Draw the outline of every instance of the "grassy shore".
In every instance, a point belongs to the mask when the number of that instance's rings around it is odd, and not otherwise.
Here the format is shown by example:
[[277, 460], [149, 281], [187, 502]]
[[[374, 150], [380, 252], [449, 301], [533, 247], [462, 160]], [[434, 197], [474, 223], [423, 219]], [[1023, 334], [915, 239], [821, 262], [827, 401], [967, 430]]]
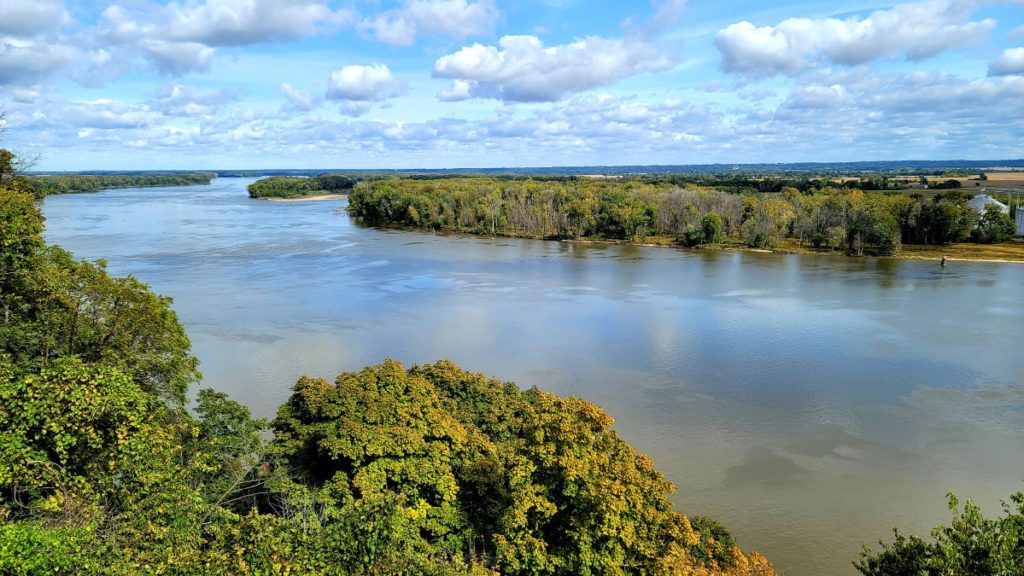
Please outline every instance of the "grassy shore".
[[940, 259], [945, 256], [949, 260], [960, 260], [1006, 262], [1019, 262], [1024, 263], [1024, 242], [1016, 241], [1010, 241], [998, 244], [983, 244], [963, 243], [946, 246], [904, 246], [900, 256], [905, 258]]

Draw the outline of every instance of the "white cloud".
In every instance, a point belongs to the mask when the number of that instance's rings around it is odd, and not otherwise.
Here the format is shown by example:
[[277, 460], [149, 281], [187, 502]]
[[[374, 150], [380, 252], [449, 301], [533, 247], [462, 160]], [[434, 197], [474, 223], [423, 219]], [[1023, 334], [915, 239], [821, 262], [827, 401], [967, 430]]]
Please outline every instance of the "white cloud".
[[282, 40], [293, 40], [313, 35], [323, 28], [341, 27], [352, 24], [355, 19], [355, 12], [344, 9], [333, 11], [325, 2], [318, 0], [210, 0], [200, 4], [188, 3], [184, 5], [173, 3], [169, 5], [165, 31], [169, 38], [199, 42], [211, 46], [238, 46]]
[[355, 117], [361, 116], [370, 110], [371, 104], [366, 101], [357, 101], [348, 100], [340, 102], [338, 109], [339, 113], [346, 116]]
[[[255, 166], [284, 159], [292, 165], [316, 166], [343, 154], [355, 166], [374, 167], [661, 163], [768, 161], [853, 160], [916, 158], [1019, 158], [1024, 137], [1024, 75], [970, 79], [946, 73], [882, 73], [863, 67], [810, 72], [801, 78], [803, 85], [770, 100], [741, 101], [725, 90], [718, 103], [699, 105], [676, 98], [655, 100], [588, 93], [537, 106], [496, 106], [492, 115], [472, 120], [442, 118], [417, 122], [370, 120], [360, 116], [376, 106], [371, 100], [339, 100], [338, 111], [352, 118], [330, 120], [316, 115], [264, 115], [231, 103], [234, 94], [170, 84], [151, 100], [136, 103], [107, 100], [69, 103], [43, 91], [34, 103], [9, 102], [7, 119], [19, 129], [12, 136], [29, 141], [47, 156], [59, 162], [64, 150], [74, 150], [79, 130], [91, 143], [78, 156], [84, 164], [68, 168], [96, 167], [107, 158], [118, 158], [111, 168], [126, 168], [129, 156], [140, 166], [152, 167], [152, 158], [167, 157], [179, 168], [226, 164]], [[226, 101], [213, 116], [174, 115], [195, 106], [215, 106]], [[985, 139], [971, 138], [981, 131]]]
[[192, 72], [200, 72], [208, 70], [210, 62], [214, 55], [214, 49], [198, 42], [172, 42], [161, 40], [145, 40], [140, 44], [146, 54], [160, 73], [172, 75], [180, 75]]
[[168, 116], [205, 117], [210, 117], [216, 114], [222, 106], [237, 99], [238, 95], [224, 90], [212, 89], [199, 89], [177, 84], [162, 87], [150, 103], [150, 107]]
[[1024, 47], [1005, 49], [999, 59], [989, 64], [988, 72], [988, 76], [1024, 75]]
[[304, 112], [312, 110], [320, 105], [320, 101], [309, 93], [298, 89], [287, 83], [283, 83], [280, 88], [285, 95], [287, 100], [282, 108], [283, 112]]
[[756, 77], [797, 73], [820, 61], [849, 65], [861, 64], [882, 58], [904, 57], [908, 60], [919, 60], [934, 56], [948, 49], [983, 39], [995, 26], [994, 20], [969, 21], [973, 3], [961, 0], [934, 0], [926, 2], [898, 5], [888, 10], [876, 11], [864, 19], [854, 17], [842, 20], [833, 18], [814, 19], [800, 18], [787, 19], [775, 26], [756, 26], [746, 21], [733, 24], [718, 32], [713, 43], [722, 55], [721, 67], [725, 71]]
[[175, 75], [208, 70], [216, 48], [222, 46], [243, 46], [262, 43], [298, 40], [326, 31], [353, 24], [356, 18], [355, 11], [348, 9], [332, 10], [324, 0], [190, 0], [180, 3], [174, 2], [164, 5], [143, 0], [137, 0], [112, 5], [103, 10], [98, 24], [90, 33], [93, 41], [117, 53], [117, 58], [103, 70], [97, 70], [92, 76], [101, 78], [122, 73], [133, 67], [138, 56], [148, 59], [160, 73]]
[[386, 11], [372, 18], [365, 18], [359, 24], [359, 29], [370, 33], [378, 40], [389, 44], [406, 46], [413, 45], [417, 36], [442, 35], [457, 39], [486, 34], [492, 32], [500, 16], [493, 0], [480, 0], [473, 2], [466, 0], [406, 0], [403, 7]]
[[70, 21], [70, 17], [65, 10], [63, 0], [4, 0], [0, 5], [0, 35], [9, 35], [23, 37], [29, 37], [52, 30]]
[[328, 82], [326, 97], [330, 99], [345, 100], [363, 102], [380, 101], [399, 94], [404, 90], [404, 83], [395, 77], [386, 64], [373, 64], [368, 66], [360, 65], [349, 65], [332, 73]]
[[65, 46], [42, 41], [0, 37], [0, 86], [11, 85], [30, 85], [47, 76], [72, 60], [74, 51]]
[[438, 95], [439, 100], [447, 102], [454, 102], [466, 100], [473, 98], [473, 93], [476, 85], [475, 81], [457, 79], [452, 82], [450, 87], [441, 91]]
[[505, 36], [500, 39], [497, 47], [474, 44], [437, 60], [434, 67], [434, 76], [454, 79], [456, 83], [441, 95], [441, 99], [494, 98], [506, 101], [554, 101], [574, 93], [605, 85], [639, 73], [664, 70], [671, 67], [671, 62], [659, 55], [654, 46], [638, 40], [589, 37], [564, 45], [545, 47], [540, 39], [534, 36]]
[[0, 0], [0, 86], [26, 87], [34, 85], [80, 57], [78, 49], [60, 35], [61, 28], [72, 23], [71, 17], [65, 9], [63, 0]]
[[67, 104], [55, 120], [79, 128], [97, 130], [115, 130], [152, 127], [160, 121], [161, 115], [145, 105], [116, 101], [108, 99], [98, 99], [93, 101], [75, 102]]
[[20, 88], [16, 87], [11, 90], [11, 94], [15, 101], [20, 103], [29, 104], [34, 103], [40, 96], [39, 90], [35, 88]]
[[1009, 33], [1009, 37], [1013, 39], [1020, 39], [1024, 38], [1024, 24], [1015, 28]]
[[145, 37], [159, 35], [156, 23], [160, 18], [155, 9], [130, 11], [119, 5], [115, 4], [108, 7], [101, 13], [100, 20], [96, 30], [98, 36], [111, 45], [133, 44]]
[[816, 85], [798, 86], [783, 105], [791, 108], [817, 110], [833, 108], [843, 104], [847, 98], [847, 92], [844, 86], [837, 83], [829, 86]]

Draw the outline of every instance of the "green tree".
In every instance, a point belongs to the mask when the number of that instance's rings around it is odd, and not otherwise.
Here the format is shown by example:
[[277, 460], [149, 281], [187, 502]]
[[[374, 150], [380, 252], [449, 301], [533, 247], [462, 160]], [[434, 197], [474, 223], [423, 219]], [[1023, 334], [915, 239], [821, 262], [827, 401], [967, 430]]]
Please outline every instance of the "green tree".
[[147, 391], [172, 404], [184, 405], [187, 388], [199, 379], [198, 360], [190, 354], [190, 342], [171, 307], [171, 299], [154, 294], [146, 285], [131, 277], [114, 278], [107, 274], [104, 261], [93, 263], [75, 260], [69, 253], [57, 247], [49, 247], [42, 253], [38, 266], [29, 273], [33, 283], [33, 306], [26, 320], [34, 327], [32, 335], [16, 353], [16, 359], [25, 362], [39, 361], [44, 365], [59, 357], [76, 355], [89, 362], [100, 362], [116, 366], [136, 379]]
[[985, 207], [984, 213], [980, 217], [972, 233], [971, 237], [975, 242], [984, 243], [999, 243], [1004, 241], [1013, 236], [1015, 232], [1015, 226], [1009, 215], [1001, 210], [1000, 207], [994, 204], [990, 204]]
[[25, 313], [26, 307], [30, 305], [25, 296], [30, 282], [30, 274], [45, 244], [42, 237], [43, 225], [43, 218], [30, 194], [11, 189], [0, 184], [0, 341], [19, 337], [14, 333], [20, 330], [20, 326], [15, 325]]
[[866, 547], [854, 565], [864, 576], [925, 576], [940, 575], [1013, 576], [1021, 574], [1024, 566], [1024, 492], [1011, 495], [1010, 503], [1003, 503], [1003, 515], [993, 519], [985, 518], [978, 507], [969, 499], [960, 509], [958, 498], [949, 494], [949, 508], [952, 514], [952, 522], [947, 526], [933, 528], [930, 542], [915, 536], [907, 537], [894, 530], [894, 540], [890, 545], [880, 541], [881, 550], [877, 553]]
[[723, 223], [721, 218], [716, 212], [710, 212], [703, 217], [702, 222], [703, 242], [709, 244], [717, 243], [721, 240], [723, 231]]

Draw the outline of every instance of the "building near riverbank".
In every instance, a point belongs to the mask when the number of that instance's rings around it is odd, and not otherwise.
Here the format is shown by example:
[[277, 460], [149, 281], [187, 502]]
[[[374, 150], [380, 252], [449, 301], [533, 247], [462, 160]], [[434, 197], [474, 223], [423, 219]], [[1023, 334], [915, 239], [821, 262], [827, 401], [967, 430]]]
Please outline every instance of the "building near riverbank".
[[997, 200], [993, 197], [987, 194], [978, 194], [971, 199], [968, 203], [974, 210], [983, 215], [988, 205], [996, 205], [1005, 214], [1010, 215], [1009, 206]]

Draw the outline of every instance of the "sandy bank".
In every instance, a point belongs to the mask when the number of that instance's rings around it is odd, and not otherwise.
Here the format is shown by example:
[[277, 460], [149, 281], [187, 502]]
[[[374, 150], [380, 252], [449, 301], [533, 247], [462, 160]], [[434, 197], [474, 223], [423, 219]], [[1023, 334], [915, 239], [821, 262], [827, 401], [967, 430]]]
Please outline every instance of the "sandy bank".
[[316, 195], [309, 195], [290, 198], [263, 198], [266, 200], [273, 202], [303, 202], [316, 201], [335, 200], [348, 199], [348, 194], [318, 194]]

